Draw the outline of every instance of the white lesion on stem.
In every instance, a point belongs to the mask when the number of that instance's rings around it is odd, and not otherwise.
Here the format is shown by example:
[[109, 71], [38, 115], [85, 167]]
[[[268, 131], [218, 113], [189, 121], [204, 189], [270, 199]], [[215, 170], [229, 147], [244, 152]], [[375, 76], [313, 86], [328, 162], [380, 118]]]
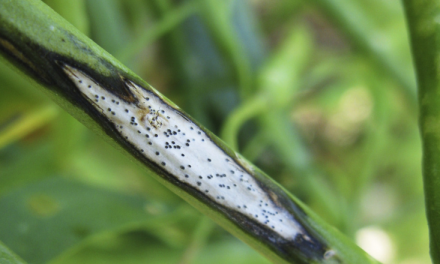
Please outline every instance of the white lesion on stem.
[[287, 210], [275, 202], [259, 185], [256, 179], [237, 162], [216, 145], [202, 129], [176, 109], [169, 105], [156, 94], [141, 87], [130, 81], [124, 81], [135, 100], [131, 102], [123, 100], [99, 85], [90, 77], [78, 69], [65, 65], [64, 70], [82, 94], [113, 124], [121, 136], [145, 156], [180, 181], [193, 187], [216, 203], [227, 208], [238, 212], [276, 232], [281, 236], [289, 240], [294, 240], [299, 233], [307, 240], [309, 238], [303, 228]]

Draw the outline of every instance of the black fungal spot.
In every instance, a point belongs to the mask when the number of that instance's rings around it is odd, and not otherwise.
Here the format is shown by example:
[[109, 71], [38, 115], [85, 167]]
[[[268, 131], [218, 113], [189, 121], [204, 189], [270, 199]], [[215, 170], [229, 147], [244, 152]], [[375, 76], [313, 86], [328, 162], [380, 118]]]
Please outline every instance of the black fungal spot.
[[167, 164], [164, 162], [160, 163], [164, 166]]
[[154, 153], [157, 155], [160, 155], [160, 153], [158, 152]]
[[211, 162], [211, 159], [208, 158], [207, 161], [210, 162]]
[[182, 154], [180, 155], [183, 157], [186, 155]]
[[197, 183], [198, 186], [201, 186], [201, 182], [199, 180]]
[[150, 141], [147, 143], [150, 145], [152, 145], [152, 142]]
[[180, 167], [183, 171], [185, 168], [184, 166], [180, 166]]
[[185, 178], [189, 178], [189, 175], [187, 174], [185, 174]]

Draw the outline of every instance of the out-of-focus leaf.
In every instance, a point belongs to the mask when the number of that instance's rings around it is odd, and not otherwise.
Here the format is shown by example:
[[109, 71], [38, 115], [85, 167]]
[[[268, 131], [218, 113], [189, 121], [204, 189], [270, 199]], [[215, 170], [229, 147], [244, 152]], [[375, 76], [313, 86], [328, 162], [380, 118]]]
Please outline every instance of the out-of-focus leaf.
[[[382, 72], [394, 79], [400, 86], [402, 92], [411, 107], [415, 106], [416, 98], [416, 90], [415, 79], [411, 65], [408, 61], [409, 57], [409, 46], [407, 46], [407, 41], [400, 41], [406, 48], [403, 56], [392, 56], [392, 49], [386, 49], [389, 45], [388, 35], [393, 32], [383, 32], [382, 29], [384, 25], [380, 23], [380, 28], [371, 26], [377, 18], [376, 14], [379, 10], [384, 9], [382, 5], [385, 1], [380, 1], [381, 5], [376, 4], [372, 4], [373, 1], [364, 1], [374, 12], [375, 16], [369, 16], [365, 9], [358, 4], [362, 1], [332, 0], [315, 0], [314, 2], [323, 10], [324, 14], [330, 17], [337, 25], [339, 30], [343, 31], [357, 49], [366, 55], [365, 57], [372, 62], [377, 70]], [[404, 28], [403, 23], [399, 23], [400, 29]], [[406, 33], [403, 31], [397, 38]], [[400, 11], [400, 19], [403, 15]]]
[[[270, 262], [257, 254], [251, 250], [248, 246], [235, 239], [233, 240], [220, 241], [210, 245], [206, 247], [202, 254], [193, 262], [196, 264], [201, 264], [205, 263], [216, 264], [228, 263], [241, 264], [245, 264], [249, 263], [256, 264], [269, 264]], [[229, 252], [226, 255], [225, 252]]]
[[[68, 259], [55, 263], [58, 264], [72, 264], [76, 263], [89, 264], [117, 264], [121, 263], [128, 264], [135, 264], [144, 263], [153, 264], [178, 263], [183, 250], [169, 248], [159, 242], [149, 237], [138, 234], [130, 234], [104, 240], [98, 240], [80, 251]], [[222, 239], [214, 243], [207, 245], [192, 263], [195, 264], [222, 264], [226, 263], [241, 264], [269, 264], [270, 262], [258, 254], [245, 244], [230, 236], [229, 239]]]
[[4, 121], [0, 119], [0, 148], [12, 143], [21, 138], [33, 132], [37, 129], [45, 125], [51, 121], [55, 118], [58, 112], [58, 108], [53, 105], [49, 105], [38, 109], [34, 109], [23, 114], [19, 113], [15, 113], [10, 116]]
[[0, 239], [26, 260], [32, 263], [44, 263], [58, 256], [67, 250], [100, 233], [114, 234], [142, 227], [146, 227], [156, 221], [164, 221], [159, 217], [167, 211], [166, 207], [154, 212], [147, 209], [149, 204], [143, 199], [92, 187], [76, 182], [66, 180], [62, 178], [54, 178], [48, 180], [29, 185], [4, 196], [0, 200], [0, 212], [4, 212], [0, 216]]
[[95, 0], [93, 1], [86, 1], [88, 11], [90, 20], [91, 38], [99, 44], [103, 48], [110, 53], [114, 54], [123, 48], [130, 41], [130, 31], [126, 20], [121, 9], [120, 10], [118, 1], [114, 0]]
[[119, 51], [116, 53], [116, 57], [122, 61], [125, 62], [129, 61], [150, 43], [156, 40], [177, 26], [194, 13], [196, 9], [193, 1], [189, 1], [181, 7], [179, 7], [167, 13], [165, 17], [143, 32], [136, 37], [132, 42], [125, 46]]
[[178, 264], [189, 264], [193, 262], [195, 257], [197, 256], [199, 252], [205, 245], [209, 236], [212, 232], [212, 231], [215, 226], [211, 220], [205, 216], [201, 218], [201, 219], [198, 223], [196, 228], [192, 236], [191, 241], [184, 252]]
[[0, 194], [2, 194], [9, 190], [33, 181], [41, 180], [56, 172], [52, 156], [50, 144], [46, 141], [41, 140], [38, 144], [14, 144], [0, 150]]

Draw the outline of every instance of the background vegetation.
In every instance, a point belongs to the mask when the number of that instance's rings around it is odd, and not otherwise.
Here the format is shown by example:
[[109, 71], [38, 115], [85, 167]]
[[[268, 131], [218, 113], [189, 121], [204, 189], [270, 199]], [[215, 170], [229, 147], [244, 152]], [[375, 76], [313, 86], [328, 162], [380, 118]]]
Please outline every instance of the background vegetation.
[[[415, 84], [403, 12], [399, 1], [359, 0], [324, 0], [306, 1], [284, 0], [223, 1], [207, 0], [178, 1], [158, 0], [102, 0], [76, 1], [46, 0], [47, 4], [208, 128], [224, 139], [302, 200], [323, 218], [353, 239], [384, 263], [429, 264], [427, 228], [424, 211], [420, 160], [421, 150], [417, 124]], [[139, 167], [86, 129], [37, 90], [20, 74], [1, 63], [0, 68], [0, 228], [0, 240], [29, 263], [208, 263], [268, 263], [263, 257], [224, 231], [151, 178]]]

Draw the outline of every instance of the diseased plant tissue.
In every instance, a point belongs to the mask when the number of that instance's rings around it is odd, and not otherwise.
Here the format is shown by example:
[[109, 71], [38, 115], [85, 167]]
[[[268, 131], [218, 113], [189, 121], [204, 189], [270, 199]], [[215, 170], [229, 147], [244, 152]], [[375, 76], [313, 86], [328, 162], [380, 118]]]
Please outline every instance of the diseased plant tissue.
[[[176, 108], [168, 104], [156, 94], [141, 87], [130, 81], [125, 81], [136, 101], [129, 102], [115, 95], [104, 88], [86, 74], [79, 70], [64, 64], [63, 69], [85, 98], [107, 118], [115, 127], [124, 139], [137, 148], [140, 153], [160, 167], [180, 182], [189, 185], [207, 197], [216, 204], [244, 215], [249, 219], [267, 227], [286, 240], [294, 241], [299, 233], [303, 240], [313, 242], [299, 222], [284, 208], [273, 201], [268, 194], [259, 186], [254, 178], [235, 160], [241, 157], [230, 157], [196, 124], [187, 118]], [[332, 250], [327, 250], [323, 257], [328, 259], [335, 254]]]

